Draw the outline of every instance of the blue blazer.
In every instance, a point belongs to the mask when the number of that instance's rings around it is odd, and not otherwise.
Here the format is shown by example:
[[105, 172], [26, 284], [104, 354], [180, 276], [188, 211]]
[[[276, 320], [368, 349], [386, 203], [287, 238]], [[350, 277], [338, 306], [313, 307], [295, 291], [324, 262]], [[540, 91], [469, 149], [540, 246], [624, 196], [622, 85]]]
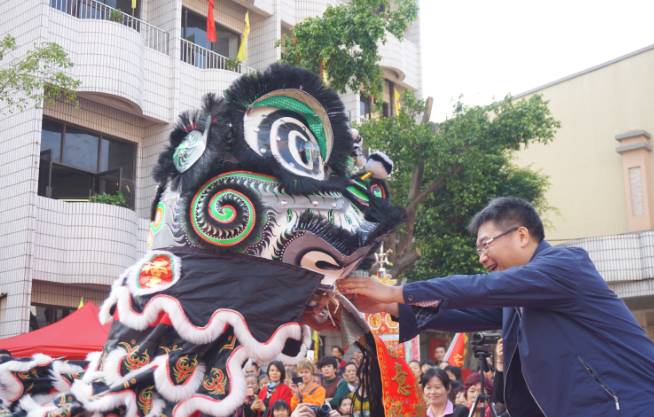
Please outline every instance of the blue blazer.
[[[543, 240], [528, 264], [502, 271], [470, 276], [455, 276], [406, 284], [403, 291], [405, 304], [400, 305], [400, 337], [402, 341], [410, 339], [424, 329], [435, 329], [449, 331], [481, 331], [501, 328], [504, 341], [505, 369], [505, 402], [512, 417], [527, 417], [543, 415], [547, 417], [654, 417], [654, 343], [647, 336], [626, 306], [606, 284], [583, 249], [568, 247], [553, 247]], [[442, 300], [437, 307], [424, 307], [435, 300]]]

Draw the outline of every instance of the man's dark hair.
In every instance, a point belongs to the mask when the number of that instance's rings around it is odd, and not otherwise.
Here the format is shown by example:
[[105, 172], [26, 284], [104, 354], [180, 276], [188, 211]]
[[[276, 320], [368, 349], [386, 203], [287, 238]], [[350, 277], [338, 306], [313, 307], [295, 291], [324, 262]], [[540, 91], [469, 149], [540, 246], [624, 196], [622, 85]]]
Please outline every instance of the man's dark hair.
[[476, 235], [480, 226], [488, 221], [492, 221], [500, 227], [504, 228], [508, 228], [515, 225], [519, 226], [523, 226], [528, 229], [530, 234], [538, 243], [544, 239], [544, 230], [542, 222], [534, 207], [527, 201], [523, 199], [515, 197], [500, 197], [491, 200], [486, 207], [474, 215], [467, 228], [471, 234]]
[[334, 369], [338, 369], [338, 367], [339, 363], [337, 358], [332, 356], [325, 356], [320, 360], [319, 364], [319, 368], [321, 368], [328, 365], [333, 365]]

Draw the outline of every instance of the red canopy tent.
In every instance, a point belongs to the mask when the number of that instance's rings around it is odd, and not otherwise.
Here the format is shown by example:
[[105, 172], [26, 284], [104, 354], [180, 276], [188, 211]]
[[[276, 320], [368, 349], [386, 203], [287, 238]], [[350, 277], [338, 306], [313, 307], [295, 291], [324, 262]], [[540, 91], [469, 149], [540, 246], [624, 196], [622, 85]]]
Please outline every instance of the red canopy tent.
[[89, 302], [81, 308], [73, 312], [61, 320], [44, 327], [28, 333], [3, 339], [0, 339], [0, 349], [7, 349], [14, 357], [27, 357], [37, 353], [42, 353], [55, 358], [63, 357], [67, 359], [84, 359], [89, 352], [101, 351], [108, 335], [110, 324], [100, 325], [98, 318], [98, 307], [94, 304]]

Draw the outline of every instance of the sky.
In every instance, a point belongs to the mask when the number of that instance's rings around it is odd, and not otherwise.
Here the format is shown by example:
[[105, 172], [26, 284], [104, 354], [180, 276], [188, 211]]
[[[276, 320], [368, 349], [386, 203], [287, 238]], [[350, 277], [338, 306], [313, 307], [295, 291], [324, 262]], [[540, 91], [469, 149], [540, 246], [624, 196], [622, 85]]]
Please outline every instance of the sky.
[[423, 95], [434, 97], [431, 121], [441, 121], [445, 119], [460, 96], [463, 104], [486, 104], [510, 94], [514, 95], [645, 47], [654, 44], [654, 0], [521, 0], [420, 0]]

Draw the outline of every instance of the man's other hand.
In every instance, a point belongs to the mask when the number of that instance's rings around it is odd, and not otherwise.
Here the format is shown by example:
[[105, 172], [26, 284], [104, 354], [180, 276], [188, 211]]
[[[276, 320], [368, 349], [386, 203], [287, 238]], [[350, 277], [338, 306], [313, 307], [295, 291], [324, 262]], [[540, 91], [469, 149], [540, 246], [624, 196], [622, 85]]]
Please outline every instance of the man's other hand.
[[362, 309], [379, 308], [374, 312], [384, 311], [383, 306], [398, 303], [404, 303], [403, 297], [402, 287], [383, 284], [373, 279], [363, 278], [354, 278], [351, 277], [336, 281], [337, 286], [340, 291], [354, 302], [357, 307], [361, 304], [362, 311], [367, 312]]

